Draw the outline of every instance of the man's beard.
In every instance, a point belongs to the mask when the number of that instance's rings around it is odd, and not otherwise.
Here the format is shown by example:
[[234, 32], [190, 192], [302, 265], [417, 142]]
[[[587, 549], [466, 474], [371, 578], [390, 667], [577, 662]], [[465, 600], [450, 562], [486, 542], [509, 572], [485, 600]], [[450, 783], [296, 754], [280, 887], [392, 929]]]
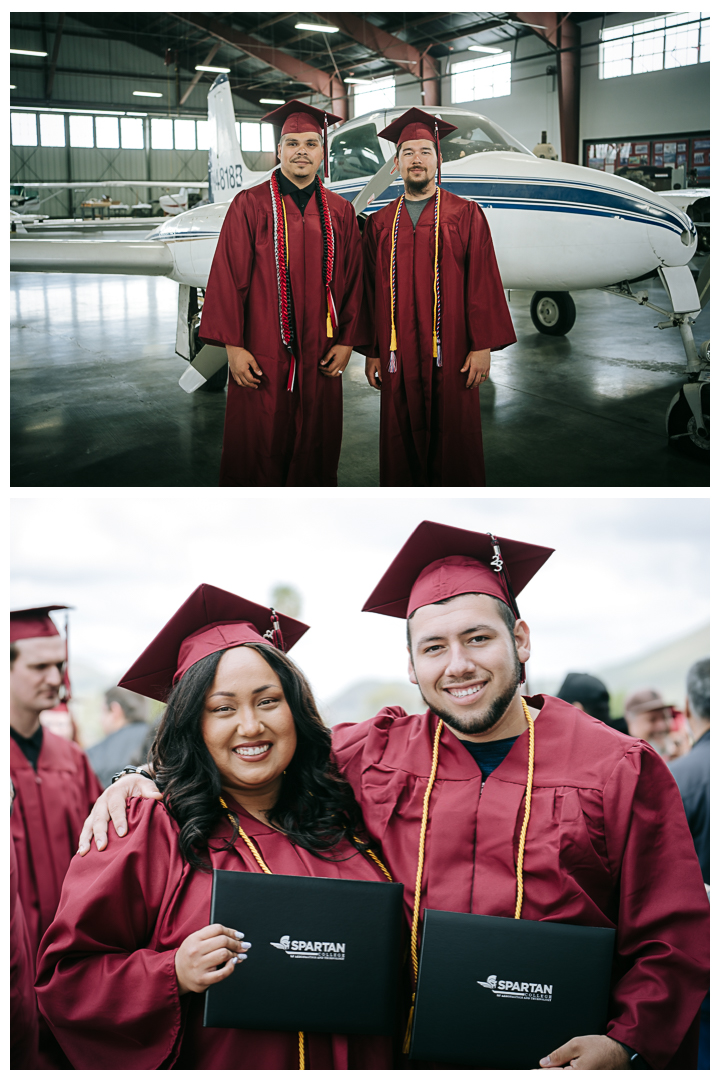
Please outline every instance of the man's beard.
[[484, 706], [483, 710], [480, 714], [473, 717], [459, 717], [448, 710], [440, 710], [430, 703], [420, 692], [426, 705], [442, 720], [452, 728], [464, 734], [471, 735], [480, 735], [492, 730], [502, 718], [509, 707], [522, 681], [522, 667], [517, 654], [517, 648], [513, 641], [514, 651], [514, 670], [507, 684], [488, 705]]
[[423, 179], [415, 179], [410, 176], [408, 176], [405, 182], [407, 189], [414, 194], [422, 194], [430, 185], [433, 179], [426, 173]]

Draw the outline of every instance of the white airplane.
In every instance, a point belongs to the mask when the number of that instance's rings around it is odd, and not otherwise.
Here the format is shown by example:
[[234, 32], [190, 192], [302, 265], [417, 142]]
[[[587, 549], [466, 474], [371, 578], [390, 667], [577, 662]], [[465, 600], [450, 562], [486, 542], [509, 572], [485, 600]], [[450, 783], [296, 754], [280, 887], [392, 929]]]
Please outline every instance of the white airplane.
[[[584, 167], [535, 157], [528, 149], [484, 116], [455, 107], [440, 107], [437, 114], [458, 128], [443, 140], [443, 187], [479, 203], [488, 219], [504, 288], [533, 290], [531, 315], [538, 331], [556, 336], [569, 332], [576, 317], [570, 290], [601, 289], [662, 313], [661, 328], [678, 326], [687, 358], [687, 383], [671, 404], [667, 416], [668, 435], [702, 454], [709, 445], [709, 341], [697, 352], [691, 327], [702, 306], [689, 263], [697, 248], [697, 232], [690, 218], [658, 195], [629, 180]], [[208, 93], [208, 118], [212, 124], [209, 170], [209, 202], [168, 219], [143, 242], [75, 240], [11, 240], [11, 270], [24, 271], [111, 273], [164, 275], [180, 283], [176, 352], [192, 362], [179, 382], [190, 393], [225, 365], [225, 350], [198, 345], [198, 290], [205, 289], [220, 230], [230, 202], [239, 189], [262, 183], [270, 174], [246, 170], [237, 138], [228, 76], [220, 75]], [[397, 108], [363, 115], [334, 129], [329, 135], [330, 189], [352, 201], [357, 212], [371, 213], [393, 201], [403, 186], [392, 165], [395, 147], [377, 134], [405, 110]], [[656, 273], [669, 295], [668, 311], [648, 302], [648, 292], [633, 292], [632, 283]]]

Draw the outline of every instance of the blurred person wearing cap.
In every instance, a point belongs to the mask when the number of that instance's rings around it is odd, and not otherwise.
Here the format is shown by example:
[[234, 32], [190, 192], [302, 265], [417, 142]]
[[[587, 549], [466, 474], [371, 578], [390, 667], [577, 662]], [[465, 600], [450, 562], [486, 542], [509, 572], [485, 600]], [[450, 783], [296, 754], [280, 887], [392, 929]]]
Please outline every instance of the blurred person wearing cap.
[[[27, 924], [31, 954], [34, 961], [41, 937], [54, 917], [66, 872], [76, 850], [79, 834], [89, 809], [102, 790], [83, 751], [74, 743], [41, 726], [40, 714], [57, 706], [62, 690], [68, 696], [67, 642], [60, 634], [49, 612], [67, 610], [63, 604], [10, 612], [10, 775], [16, 793], [11, 820], [11, 830], [17, 861], [17, 890]], [[63, 1065], [62, 1055], [45, 1027], [41, 1025], [42, 1066]]]
[[101, 723], [106, 738], [87, 749], [87, 756], [103, 787], [109, 786], [115, 773], [138, 755], [150, 731], [148, 720], [148, 703], [146, 698], [122, 687], [112, 687], [104, 693]]
[[230, 369], [220, 477], [220, 486], [336, 486], [342, 431], [342, 376], [357, 338], [362, 294], [361, 240], [352, 204], [326, 188], [319, 176], [324, 156], [327, 176], [327, 126], [342, 119], [294, 99], [262, 119], [283, 127], [278, 152], [280, 164], [268, 181], [240, 192], [232, 202], [225, 217], [211, 269], [202, 312], [200, 338], [207, 343], [226, 346]]
[[[382, 845], [383, 857], [394, 879], [403, 882], [414, 961], [418, 953], [418, 925], [425, 908], [507, 917], [555, 921], [616, 929], [616, 954], [607, 1035], [578, 1035], [563, 1047], [549, 1047], [541, 1067], [606, 1068], [692, 1068], [696, 1056], [698, 1011], [707, 987], [708, 903], [678, 791], [664, 763], [645, 742], [625, 736], [567, 703], [547, 695], [521, 696], [525, 665], [530, 655], [530, 630], [519, 614], [516, 598], [553, 553], [550, 548], [423, 521], [406, 542], [363, 608], [406, 621], [410, 681], [417, 685], [429, 709], [425, 714], [410, 716], [400, 707], [387, 707], [371, 720], [333, 728], [333, 748], [340, 770], [353, 787], [371, 839]], [[124, 799], [132, 787], [127, 778], [105, 792], [83, 832], [83, 851], [92, 836], [104, 847], [109, 816], [118, 830], [124, 827]], [[153, 794], [153, 785], [144, 779], [138, 793]], [[522, 830], [525, 811], [530, 810], [527, 831]], [[518, 872], [521, 833], [524, 859]]]
[[[669, 767], [678, 785], [704, 881], [709, 890], [710, 883], [710, 662], [708, 657], [696, 662], [687, 673], [685, 713], [692, 741], [692, 747], [686, 755], [672, 761]], [[709, 992], [701, 1009], [700, 1042], [697, 1069], [710, 1069], [710, 997]]]
[[75, 1069], [298, 1069], [386, 1069], [392, 1064], [391, 1039], [382, 1036], [305, 1033], [203, 1027], [204, 990], [227, 979], [244, 979], [243, 965], [256, 963], [240, 925], [207, 924], [213, 879], [210, 869], [385, 882], [386, 874], [362, 841], [363, 823], [351, 789], [331, 762], [331, 736], [320, 717], [305, 677], [285, 654], [308, 628], [305, 624], [212, 586], [202, 584], [184, 603], [120, 681], [122, 688], [167, 702], [151, 753], [151, 765], [164, 791], [164, 801], [130, 800], [127, 838], [110, 837], [105, 854], [96, 850], [71, 865], [55, 920], [43, 939], [39, 956], [37, 989], [40, 1007]]
[[583, 673], [569, 673], [565, 678], [556, 696], [561, 700], [568, 702], [611, 727], [628, 735], [628, 730], [624, 718], [610, 718], [610, 695], [604, 683], [599, 679], [591, 675]]
[[651, 745], [661, 756], [665, 756], [667, 739], [672, 729], [673, 714], [671, 705], [665, 702], [659, 691], [649, 688], [635, 691], [626, 698], [624, 705], [624, 714], [629, 733], [632, 737], [643, 740]]
[[381, 392], [380, 479], [381, 486], [484, 486], [485, 482], [480, 410], [478, 388], [489, 377], [491, 349], [502, 349], [516, 340], [498, 269], [489, 228], [481, 207], [442, 188], [440, 141], [456, 129], [453, 125], [413, 107], [378, 134], [397, 145], [396, 162], [404, 183], [404, 194], [369, 217], [363, 235], [367, 324], [376, 335], [365, 351], [367, 381]]

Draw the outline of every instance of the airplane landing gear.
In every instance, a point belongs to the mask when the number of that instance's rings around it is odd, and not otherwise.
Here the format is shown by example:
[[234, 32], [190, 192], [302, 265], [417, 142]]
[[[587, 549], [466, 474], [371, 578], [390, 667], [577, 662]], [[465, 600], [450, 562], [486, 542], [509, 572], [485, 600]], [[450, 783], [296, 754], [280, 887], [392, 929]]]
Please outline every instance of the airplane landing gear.
[[[177, 331], [176, 336], [176, 353], [189, 361], [190, 365], [180, 380], [180, 384], [188, 393], [199, 389], [208, 392], [222, 392], [226, 386], [228, 375], [228, 368], [225, 350], [205, 345], [199, 340], [200, 308], [197, 288], [182, 283], [179, 287]], [[211, 363], [202, 363], [203, 371], [193, 367], [193, 363], [201, 352], [212, 355], [213, 359]]]
[[[670, 446], [687, 455], [702, 460], [708, 460], [710, 451], [710, 398], [709, 371], [703, 371], [691, 381], [685, 384], [673, 398], [666, 413], [666, 429]], [[699, 359], [709, 362], [709, 342], [704, 342], [698, 351]]]
[[576, 310], [574, 302], [569, 292], [537, 292], [532, 296], [530, 312], [533, 323], [539, 332], [554, 336], [561, 336], [567, 334], [573, 326], [576, 318]]

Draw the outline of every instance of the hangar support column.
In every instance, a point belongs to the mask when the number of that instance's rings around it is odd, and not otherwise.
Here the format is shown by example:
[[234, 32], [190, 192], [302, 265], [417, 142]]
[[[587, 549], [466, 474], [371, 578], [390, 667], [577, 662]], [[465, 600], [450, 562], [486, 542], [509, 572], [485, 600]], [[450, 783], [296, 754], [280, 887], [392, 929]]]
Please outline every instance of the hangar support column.
[[579, 165], [579, 113], [580, 91], [580, 28], [570, 19], [571, 13], [555, 13], [533, 12], [529, 13], [512, 13], [518, 20], [530, 24], [534, 23], [544, 26], [543, 30], [533, 27], [533, 32], [555, 50], [557, 60], [559, 109], [562, 161]]

